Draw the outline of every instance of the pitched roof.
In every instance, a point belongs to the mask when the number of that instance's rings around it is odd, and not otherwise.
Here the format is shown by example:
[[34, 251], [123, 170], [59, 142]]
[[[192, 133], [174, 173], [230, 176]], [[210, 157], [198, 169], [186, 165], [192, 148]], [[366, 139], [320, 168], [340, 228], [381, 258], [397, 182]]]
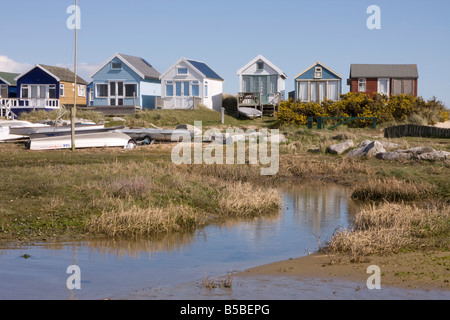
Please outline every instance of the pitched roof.
[[287, 79], [287, 75], [280, 69], [262, 55], [259, 55], [256, 57], [240, 69], [239, 69], [237, 73], [239, 74], [243, 73], [243, 71], [247, 69], [252, 65], [256, 63], [257, 61], [261, 60], [275, 70], [280, 76], [285, 78], [286, 79]]
[[350, 72], [350, 78], [413, 78], [417, 78], [419, 77], [417, 65], [415, 64], [352, 64]]
[[328, 67], [323, 64], [319, 61], [317, 62], [300, 73], [295, 77], [295, 79], [299, 77], [310, 70], [311, 69], [317, 65], [319, 65], [326, 69], [337, 76], [338, 77], [342, 79], [342, 76], [341, 76], [337, 73]]
[[182, 62], [183, 62], [189, 66], [195, 71], [205, 78], [207, 78], [215, 80], [224, 81], [224, 79], [217, 74], [213, 69], [209, 67], [206, 63], [182, 57], [178, 60], [168, 69], [159, 77], [159, 79], [163, 79], [168, 73], [176, 67]]
[[94, 76], [115, 58], [118, 58], [143, 79], [154, 79], [159, 80], [160, 73], [149, 63], [144, 59], [140, 57], [123, 54], [116, 53], [111, 57], [96, 70], [91, 76], [92, 79]]
[[117, 54], [125, 60], [130, 64], [142, 74], [143, 74], [146, 79], [159, 79], [160, 73], [149, 63], [144, 59], [140, 57], [133, 56], [124, 54]]
[[222, 78], [213, 70], [206, 64], [205, 63], [193, 60], [186, 60], [190, 63], [202, 73], [204, 74], [206, 78], [207, 78], [218, 80], [223, 80], [221, 81], [225, 80]]
[[14, 79], [20, 75], [20, 74], [5, 72], [0, 72], [0, 80], [1, 80], [11, 86], [15, 86], [17, 85], [17, 81]]
[[[66, 68], [44, 65], [41, 64], [37, 66], [40, 66], [45, 69], [50, 73], [57, 77], [61, 81], [71, 82], [74, 83], [75, 73], [70, 70]], [[77, 84], [83, 84], [87, 85], [88, 83], [84, 79], [77, 75]]]

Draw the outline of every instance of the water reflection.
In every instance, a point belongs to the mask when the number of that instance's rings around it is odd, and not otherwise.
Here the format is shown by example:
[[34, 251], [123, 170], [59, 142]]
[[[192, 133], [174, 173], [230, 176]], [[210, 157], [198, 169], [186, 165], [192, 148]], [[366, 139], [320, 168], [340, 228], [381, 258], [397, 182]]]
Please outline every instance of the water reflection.
[[[337, 186], [302, 186], [288, 185], [279, 188], [283, 196], [283, 208], [279, 214], [247, 220], [227, 220], [190, 234], [172, 234], [160, 239], [132, 240], [134, 241], [100, 239], [79, 243], [52, 243], [0, 251], [0, 284], [0, 299], [27, 299], [31, 298], [48, 299], [96, 299], [108, 297], [126, 297], [136, 290], [149, 290], [149, 288], [174, 286], [203, 278], [206, 273], [210, 277], [222, 275], [232, 270], [242, 270], [259, 265], [295, 257], [299, 257], [318, 248], [318, 236], [323, 240], [332, 235], [337, 226], [348, 226], [358, 208], [349, 198], [347, 190]], [[82, 290], [70, 291], [67, 298], [66, 282], [68, 275], [65, 270], [76, 261], [82, 271]], [[16, 258], [25, 253], [32, 256], [26, 261]]]

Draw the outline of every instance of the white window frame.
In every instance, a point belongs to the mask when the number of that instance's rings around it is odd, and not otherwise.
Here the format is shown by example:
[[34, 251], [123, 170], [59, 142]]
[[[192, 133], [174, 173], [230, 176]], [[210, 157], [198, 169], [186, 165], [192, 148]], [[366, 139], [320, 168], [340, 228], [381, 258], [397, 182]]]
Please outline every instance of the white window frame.
[[[22, 85], [21, 84], [20, 93], [20, 98], [29, 99], [31, 91], [30, 93], [30, 86], [26, 84]], [[23, 97], [23, 90], [26, 88], [28, 92], [27, 97]]]
[[124, 97], [127, 98], [133, 98], [133, 96], [127, 96], [126, 93], [126, 86], [129, 85], [134, 85], [136, 89], [135, 96], [136, 94], [135, 98], [137, 98], [139, 95], [138, 90], [139, 92], [139, 87], [138, 83], [126, 83], [125, 81], [124, 86]]
[[[98, 98], [103, 99], [107, 99], [109, 96], [109, 84], [102, 83], [98, 83], [96, 84], [95, 85], [95, 97]], [[103, 86], [103, 85], [107, 87], [107, 94], [106, 96], [102, 96], [98, 95], [100, 94], [99, 86]]]
[[[53, 85], [48, 85], [47, 90], [47, 95], [48, 99], [56, 99], [56, 85], [52, 84]], [[50, 90], [53, 88], [55, 91], [55, 98], [50, 98]]]
[[204, 97], [208, 97], [209, 93], [208, 90], [209, 92], [209, 88], [208, 83], [209, 82], [205, 81], [204, 86], [204, 91], [203, 95]]
[[60, 97], [65, 97], [65, 84], [60, 84]]
[[78, 97], [86, 97], [86, 86], [81, 84], [78, 84]]
[[[365, 78], [358, 78], [358, 92], [363, 93], [365, 93], [367, 90], [367, 79]], [[364, 85], [364, 90], [361, 90], [361, 85]]]
[[[177, 72], [177, 75], [180, 76], [185, 76], [189, 75], [189, 69], [186, 67], [185, 67], [180, 66], [176, 68]], [[186, 73], [180, 73], [180, 69], [186, 70]]]
[[323, 70], [322, 67], [315, 67], [315, 71], [314, 76], [315, 79], [322, 79], [323, 74]]
[[[123, 65], [122, 62], [111, 62], [111, 70], [121, 70], [123, 69], [122, 66]], [[115, 69], [114, 64], [120, 64], [120, 68], [116, 68]]]
[[[261, 71], [264, 70], [265, 65], [264, 61], [259, 61], [255, 64], [257, 64], [257, 71]], [[261, 64], [261, 68], [260, 66]]]
[[[389, 98], [390, 94], [390, 78], [378, 78], [378, 85], [377, 92], [381, 94], [386, 94]], [[386, 81], [387, 83], [387, 92], [385, 93], [381, 93], [380, 90], [380, 84], [382, 81]]]
[[[195, 97], [200, 97], [201, 91], [200, 93], [201, 88], [200, 85], [201, 85], [200, 81], [196, 80], [190, 82], [190, 96]], [[198, 86], [198, 95], [194, 96], [193, 93], [193, 88], [195, 85]]]

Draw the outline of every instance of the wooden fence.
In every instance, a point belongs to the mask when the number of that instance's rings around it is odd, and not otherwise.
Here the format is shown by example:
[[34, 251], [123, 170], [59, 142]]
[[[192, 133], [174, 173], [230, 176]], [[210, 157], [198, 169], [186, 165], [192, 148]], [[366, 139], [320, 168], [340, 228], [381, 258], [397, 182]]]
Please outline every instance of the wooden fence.
[[406, 136], [413, 137], [421, 137], [444, 138], [450, 138], [450, 129], [446, 128], [441, 128], [429, 126], [418, 125], [410, 124], [405, 124], [407, 125], [402, 125], [390, 127], [385, 129], [385, 133], [384, 134], [386, 138], [393, 138], [408, 137]]

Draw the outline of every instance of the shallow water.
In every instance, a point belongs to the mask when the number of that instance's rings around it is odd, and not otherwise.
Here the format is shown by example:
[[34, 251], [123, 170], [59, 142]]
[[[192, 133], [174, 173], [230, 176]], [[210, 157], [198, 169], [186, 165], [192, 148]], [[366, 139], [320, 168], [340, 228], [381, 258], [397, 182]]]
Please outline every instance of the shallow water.
[[[271, 285], [271, 279], [234, 279], [233, 290], [208, 290], [199, 285], [204, 277], [212, 278], [264, 264], [303, 256], [318, 249], [319, 243], [328, 239], [338, 226], [348, 226], [358, 209], [350, 199], [346, 190], [336, 186], [327, 186], [318, 188], [292, 187], [282, 189], [284, 203], [282, 213], [274, 217], [255, 219], [251, 221], [234, 221], [218, 226], [210, 226], [194, 234], [172, 235], [157, 241], [96, 241], [77, 243], [43, 244], [25, 247], [0, 249], [0, 299], [42, 299], [46, 300], [85, 299], [292, 299], [310, 299], [331, 297], [342, 298], [353, 298], [357, 285], [348, 282], [318, 283], [314, 281], [296, 281], [292, 279], [276, 278], [277, 287]], [[76, 264], [81, 270], [81, 289], [69, 290], [66, 285], [69, 275], [66, 268]], [[410, 298], [412, 293], [397, 289], [392, 292], [384, 290], [391, 298], [401, 297]], [[359, 298], [365, 299], [364, 290], [358, 290]]]

